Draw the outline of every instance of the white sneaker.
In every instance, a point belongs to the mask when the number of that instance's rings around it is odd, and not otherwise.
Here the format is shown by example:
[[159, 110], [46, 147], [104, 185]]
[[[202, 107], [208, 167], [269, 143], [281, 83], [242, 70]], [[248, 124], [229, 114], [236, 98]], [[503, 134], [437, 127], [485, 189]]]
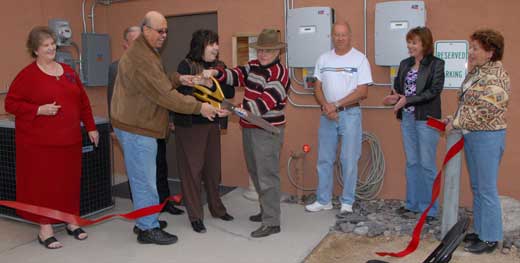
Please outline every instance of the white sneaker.
[[323, 210], [331, 210], [333, 207], [331, 202], [330, 202], [327, 204], [323, 205], [321, 204], [317, 201], [316, 201], [313, 203], [305, 206], [305, 210], [311, 212], [317, 212]]
[[341, 204], [340, 213], [340, 214], [343, 213], [351, 213], [353, 212], [352, 205], [346, 204]]

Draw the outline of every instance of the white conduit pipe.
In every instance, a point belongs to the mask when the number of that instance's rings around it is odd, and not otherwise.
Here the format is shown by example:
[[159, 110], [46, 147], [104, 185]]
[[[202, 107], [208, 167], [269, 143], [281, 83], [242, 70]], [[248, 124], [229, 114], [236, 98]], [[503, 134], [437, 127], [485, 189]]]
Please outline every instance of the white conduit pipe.
[[91, 21], [91, 32], [94, 33], [95, 33], [95, 9], [97, 2], [97, 0], [96, 0], [92, 3], [91, 7], [91, 11], [90, 15]]
[[[363, 142], [367, 142], [370, 147], [370, 157], [368, 161], [364, 163], [358, 178], [356, 189], [356, 197], [361, 200], [373, 200], [381, 191], [384, 179], [385, 165], [384, 156], [378, 140], [373, 134], [367, 132], [363, 132]], [[291, 184], [296, 188], [302, 191], [315, 191], [316, 188], [305, 187], [296, 183], [291, 173], [291, 167], [292, 159], [297, 156], [291, 155], [288, 160], [287, 165], [287, 176]], [[334, 168], [337, 179], [341, 186], [343, 186], [343, 182], [341, 174], [341, 165], [338, 159], [336, 160]]]
[[85, 16], [85, 12], [86, 0], [83, 0], [82, 2], [81, 11], [83, 27], [83, 32], [87, 32], [87, 28]]

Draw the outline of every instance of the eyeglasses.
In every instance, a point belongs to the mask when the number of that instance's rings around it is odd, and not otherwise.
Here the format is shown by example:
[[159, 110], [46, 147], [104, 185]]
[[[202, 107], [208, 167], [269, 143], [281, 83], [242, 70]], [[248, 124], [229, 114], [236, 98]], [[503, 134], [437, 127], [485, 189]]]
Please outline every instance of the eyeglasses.
[[155, 31], [159, 34], [161, 35], [169, 33], [168, 32], [168, 28], [158, 29], [156, 29], [150, 26], [146, 25], [145, 26]]

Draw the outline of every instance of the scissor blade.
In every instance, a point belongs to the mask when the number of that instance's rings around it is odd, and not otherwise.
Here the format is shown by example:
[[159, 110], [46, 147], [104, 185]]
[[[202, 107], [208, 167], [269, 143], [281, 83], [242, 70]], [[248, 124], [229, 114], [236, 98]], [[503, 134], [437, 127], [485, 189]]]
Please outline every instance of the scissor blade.
[[223, 100], [221, 104], [222, 108], [228, 109], [241, 118], [256, 126], [257, 126], [267, 131], [275, 134], [279, 134], [280, 130], [276, 127], [272, 125], [268, 122], [259, 116], [255, 115], [249, 111], [246, 110], [242, 108], [238, 108], [236, 107], [231, 103], [226, 100]]

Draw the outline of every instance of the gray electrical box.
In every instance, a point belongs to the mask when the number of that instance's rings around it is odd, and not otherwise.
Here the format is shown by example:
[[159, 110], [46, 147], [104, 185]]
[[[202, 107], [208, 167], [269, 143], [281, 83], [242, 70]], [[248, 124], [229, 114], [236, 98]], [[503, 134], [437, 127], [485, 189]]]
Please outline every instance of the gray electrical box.
[[106, 86], [108, 82], [108, 70], [111, 60], [110, 42], [109, 35], [105, 34], [87, 33], [82, 33], [82, 80], [85, 86]]
[[332, 48], [331, 35], [331, 30], [334, 19], [334, 10], [330, 7], [306, 7], [302, 8], [288, 9], [287, 26], [287, 37], [288, 45], [287, 49], [288, 55], [288, 67], [313, 67], [321, 54]]
[[75, 70], [76, 70], [76, 62], [73, 58], [70, 52], [57, 50], [56, 52], [56, 56], [55, 58], [57, 62], [63, 63], [68, 65]]
[[410, 29], [419, 26], [425, 26], [426, 14], [425, 6], [423, 1], [395, 1], [393, 2], [384, 2], [376, 4], [375, 13], [375, 61], [376, 65], [385, 66], [392, 66], [399, 65], [401, 60], [409, 56], [406, 43], [406, 35]]

